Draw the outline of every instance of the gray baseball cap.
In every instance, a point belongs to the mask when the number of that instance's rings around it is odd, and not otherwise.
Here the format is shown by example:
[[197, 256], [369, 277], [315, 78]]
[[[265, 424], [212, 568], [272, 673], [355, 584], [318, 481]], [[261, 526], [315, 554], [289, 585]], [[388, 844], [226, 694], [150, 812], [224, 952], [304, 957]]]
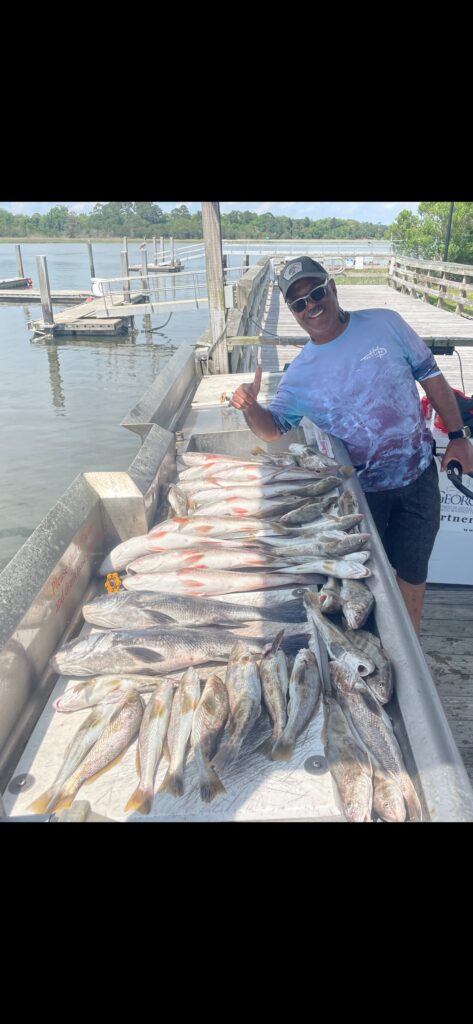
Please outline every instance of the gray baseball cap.
[[287, 292], [293, 283], [302, 278], [313, 277], [319, 279], [324, 279], [329, 277], [328, 273], [322, 265], [308, 256], [302, 256], [291, 260], [286, 263], [278, 278], [278, 284], [285, 300]]

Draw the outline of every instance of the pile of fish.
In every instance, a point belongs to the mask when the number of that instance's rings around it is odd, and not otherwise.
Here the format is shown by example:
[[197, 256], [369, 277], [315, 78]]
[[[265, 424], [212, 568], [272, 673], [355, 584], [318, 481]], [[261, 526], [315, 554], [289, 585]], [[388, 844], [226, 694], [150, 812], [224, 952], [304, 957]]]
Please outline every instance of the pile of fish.
[[[139, 783], [124, 809], [148, 814], [153, 800], [155, 775], [161, 757], [169, 753], [169, 767], [160, 789], [178, 796], [184, 792], [184, 765], [190, 749], [199, 769], [200, 795], [207, 802], [225, 789], [219, 775], [239, 757], [242, 744], [265, 707], [274, 728], [260, 751], [273, 760], [289, 760], [297, 739], [315, 713], [322, 685], [313, 651], [321, 640], [330, 658], [330, 679], [324, 680], [325, 738], [326, 754], [347, 820], [371, 820], [372, 812], [389, 821], [420, 817], [420, 809], [387, 716], [380, 706], [392, 697], [392, 670], [377, 636], [363, 629], [373, 609], [373, 596], [363, 580], [369, 576], [370, 535], [363, 532], [356, 499], [345, 483], [352, 470], [303, 445], [290, 445], [286, 454], [271, 456], [257, 448], [257, 458], [245, 460], [223, 455], [189, 452], [179, 455], [184, 467], [167, 494], [172, 515], [145, 534], [118, 544], [101, 564], [99, 574], [122, 573], [123, 590], [99, 597], [84, 606], [83, 615], [94, 631], [64, 645], [50, 661], [57, 673], [80, 678], [55, 703], [55, 711], [67, 712], [94, 707], [67, 750], [61, 771], [49, 790], [33, 805], [38, 812], [68, 805], [83, 782], [112, 762], [138, 737]], [[319, 592], [305, 588], [326, 578]], [[206, 666], [202, 682], [194, 666]]]
[[[203, 801], [209, 802], [219, 793], [226, 792], [219, 774], [237, 760], [242, 745], [265, 707], [272, 725], [271, 737], [264, 745], [264, 753], [273, 760], [289, 761], [298, 737], [312, 718], [321, 694], [321, 681], [314, 654], [307, 647], [298, 651], [289, 677], [287, 660], [280, 646], [283, 634], [281, 630], [271, 644], [265, 645], [261, 657], [252, 653], [247, 644], [238, 639], [230, 649], [225, 675], [209, 674], [201, 694], [201, 682], [195, 668], [189, 667], [180, 680], [165, 677], [134, 676], [130, 677], [104, 676], [76, 683], [55, 704], [55, 711], [68, 713], [94, 705], [94, 709], [81, 725], [68, 748], [61, 769], [48, 790], [35, 800], [31, 807], [38, 814], [69, 806], [82, 784], [96, 775], [123, 754], [137, 736], [139, 780], [124, 809], [131, 812], [149, 813], [153, 804], [155, 775], [166, 743], [169, 767], [158, 790], [178, 797], [184, 793], [184, 767], [190, 747], [198, 767], [200, 794]], [[146, 707], [141, 695], [147, 691], [151, 691]]]

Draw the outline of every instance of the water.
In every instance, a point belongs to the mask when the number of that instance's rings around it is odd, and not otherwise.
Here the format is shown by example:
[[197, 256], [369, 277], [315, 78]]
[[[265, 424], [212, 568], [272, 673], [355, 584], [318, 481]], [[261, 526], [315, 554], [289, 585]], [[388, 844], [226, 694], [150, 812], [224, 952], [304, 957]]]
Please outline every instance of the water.
[[[120, 421], [138, 401], [180, 344], [194, 344], [208, 326], [208, 303], [176, 311], [164, 328], [168, 312], [135, 317], [136, 334], [116, 339], [95, 338], [79, 339], [33, 340], [27, 321], [41, 317], [40, 303], [28, 303], [26, 294], [24, 304], [0, 305], [0, 394], [0, 429], [2, 440], [0, 460], [0, 570], [4, 567], [47, 512], [81, 471], [125, 471], [138, 451], [139, 437], [120, 426]], [[90, 289], [90, 273], [87, 246], [83, 243], [37, 243], [21, 243], [24, 272], [38, 288], [37, 254], [46, 255], [51, 288]], [[233, 243], [226, 248], [250, 253], [250, 266], [258, 260], [263, 249], [291, 253], [310, 251], [316, 254], [355, 250], [369, 254], [385, 250], [388, 243], [303, 242], [298, 249], [294, 242]], [[96, 277], [120, 277], [120, 242], [114, 243], [92, 243]], [[14, 243], [0, 243], [0, 278], [17, 277]], [[162, 297], [171, 299], [173, 287], [180, 290], [189, 279], [172, 274]], [[228, 256], [232, 281], [240, 277], [241, 255]], [[138, 243], [129, 243], [129, 263], [141, 263]], [[186, 263], [185, 270], [204, 269], [203, 256]], [[190, 284], [181, 297], [193, 297], [193, 289]], [[200, 275], [202, 292], [206, 292], [205, 275]], [[176, 249], [176, 256], [188, 245], [183, 241]], [[148, 245], [148, 261], [152, 262], [152, 245]], [[64, 307], [54, 303], [55, 313]]]

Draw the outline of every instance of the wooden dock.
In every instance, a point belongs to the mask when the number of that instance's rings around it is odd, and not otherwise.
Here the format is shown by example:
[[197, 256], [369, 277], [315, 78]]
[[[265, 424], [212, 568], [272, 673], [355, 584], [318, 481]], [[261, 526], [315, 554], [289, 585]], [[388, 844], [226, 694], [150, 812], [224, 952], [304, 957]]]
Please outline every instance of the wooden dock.
[[[26, 290], [22, 288], [13, 289], [13, 288], [4, 289], [0, 281], [0, 303], [10, 303], [41, 302], [41, 297], [39, 289], [27, 288]], [[51, 301], [59, 303], [77, 303], [82, 302], [92, 296], [91, 290], [86, 290], [57, 289], [50, 292]]]
[[[84, 302], [54, 315], [54, 324], [46, 323], [42, 320], [31, 321], [30, 325], [36, 334], [43, 334], [80, 336], [96, 335], [115, 336], [128, 331], [133, 323], [133, 317], [127, 314], [120, 315], [120, 308], [124, 303], [125, 299], [123, 295], [114, 294], [114, 305], [117, 309], [117, 316], [110, 317], [110, 302], [106, 303], [105, 298], [89, 298]], [[141, 292], [131, 297], [130, 301], [126, 300], [126, 306], [135, 305], [142, 302], [145, 297]]]

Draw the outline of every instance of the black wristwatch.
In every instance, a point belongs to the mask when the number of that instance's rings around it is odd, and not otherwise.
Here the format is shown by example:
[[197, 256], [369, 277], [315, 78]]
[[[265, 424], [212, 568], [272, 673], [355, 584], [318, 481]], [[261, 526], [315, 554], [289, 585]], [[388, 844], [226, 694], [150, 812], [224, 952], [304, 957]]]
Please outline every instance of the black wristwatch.
[[471, 438], [471, 430], [469, 426], [464, 426], [460, 429], [455, 431], [448, 432], [448, 437], [450, 441], [457, 439], [464, 438]]

